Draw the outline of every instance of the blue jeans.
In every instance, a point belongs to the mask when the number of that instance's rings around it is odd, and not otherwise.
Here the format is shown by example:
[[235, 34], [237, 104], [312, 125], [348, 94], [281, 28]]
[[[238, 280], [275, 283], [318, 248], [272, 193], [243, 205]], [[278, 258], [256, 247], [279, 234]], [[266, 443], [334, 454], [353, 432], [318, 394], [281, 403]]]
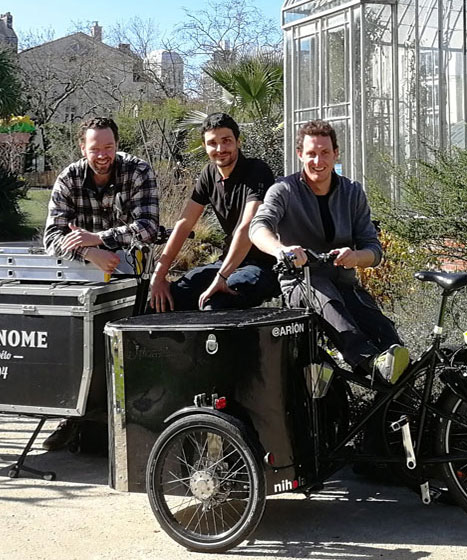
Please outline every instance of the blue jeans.
[[[216, 292], [206, 303], [203, 310], [212, 310], [234, 308], [240, 309], [258, 306], [264, 301], [280, 294], [280, 289], [276, 275], [272, 272], [271, 268], [253, 263], [244, 262], [228, 278], [227, 285], [237, 293], [234, 295], [222, 292]], [[222, 265], [222, 260], [215, 263], [194, 268], [178, 280], [171, 284], [171, 292], [174, 299], [175, 310], [197, 310], [199, 297], [210, 285]]]

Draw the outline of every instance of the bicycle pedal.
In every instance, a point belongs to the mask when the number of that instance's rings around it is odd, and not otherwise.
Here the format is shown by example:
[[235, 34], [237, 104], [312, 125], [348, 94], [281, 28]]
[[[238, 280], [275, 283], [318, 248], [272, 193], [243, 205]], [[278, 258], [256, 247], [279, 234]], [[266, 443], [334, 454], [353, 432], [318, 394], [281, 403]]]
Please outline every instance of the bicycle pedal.
[[421, 497], [423, 504], [428, 505], [430, 505], [432, 501], [432, 498], [429, 483], [428, 481], [421, 484], [420, 485]]
[[432, 486], [430, 488], [430, 496], [432, 501], [436, 501], [442, 496], [443, 492], [443, 490], [439, 488]]

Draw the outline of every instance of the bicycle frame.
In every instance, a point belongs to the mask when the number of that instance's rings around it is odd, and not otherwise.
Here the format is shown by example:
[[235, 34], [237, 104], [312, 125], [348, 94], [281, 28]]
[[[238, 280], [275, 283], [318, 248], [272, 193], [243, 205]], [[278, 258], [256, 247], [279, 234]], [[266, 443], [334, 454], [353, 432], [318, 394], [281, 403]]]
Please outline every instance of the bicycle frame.
[[[371, 390], [376, 390], [383, 396], [358, 417], [341, 441], [329, 449], [326, 454], [322, 454], [321, 436], [325, 432], [321, 429], [319, 412], [320, 400], [309, 395], [309, 406], [311, 410], [311, 419], [312, 437], [314, 444], [314, 467], [319, 479], [315, 482], [321, 483], [350, 460], [361, 462], [405, 463], [408, 457], [399, 455], [368, 455], [352, 452], [345, 452], [346, 445], [366, 427], [372, 418], [391, 401], [397, 399], [420, 373], [424, 372], [425, 378], [423, 385], [414, 450], [415, 464], [414, 472], [419, 473], [422, 465], [433, 463], [444, 463], [459, 460], [467, 460], [467, 452], [463, 454], [421, 457], [425, 436], [425, 432], [428, 410], [439, 417], [450, 419], [467, 429], [467, 418], [447, 414], [431, 402], [433, 386], [436, 374], [436, 369], [438, 365], [450, 366], [448, 358], [442, 351], [441, 345], [445, 312], [448, 298], [452, 293], [444, 289], [442, 296], [438, 317], [433, 333], [433, 341], [417, 360], [411, 364], [401, 380], [393, 387], [375, 385], [369, 380], [357, 374], [341, 368], [334, 362], [334, 374], [344, 380]], [[309, 339], [310, 357], [311, 364], [319, 361], [318, 350], [318, 326], [310, 329]], [[305, 266], [304, 273], [308, 302], [310, 302], [310, 270]], [[333, 468], [323, 470], [323, 465], [334, 463]], [[422, 484], [422, 475], [418, 476]], [[314, 313], [307, 307], [309, 313]]]

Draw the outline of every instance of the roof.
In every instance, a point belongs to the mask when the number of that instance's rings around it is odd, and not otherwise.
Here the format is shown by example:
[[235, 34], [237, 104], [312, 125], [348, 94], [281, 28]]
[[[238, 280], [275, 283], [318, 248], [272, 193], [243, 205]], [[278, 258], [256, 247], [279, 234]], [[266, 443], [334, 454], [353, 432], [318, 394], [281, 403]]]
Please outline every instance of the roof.
[[20, 55], [35, 50], [41, 49], [41, 48], [62, 42], [68, 42], [74, 38], [86, 41], [94, 45], [98, 45], [110, 52], [116, 52], [125, 57], [134, 59], [135, 58], [139, 58], [136, 54], [131, 52], [107, 45], [107, 44], [97, 40], [90, 36], [82, 32], [76, 32], [69, 35], [43, 43], [39, 45], [25, 49], [20, 52]]

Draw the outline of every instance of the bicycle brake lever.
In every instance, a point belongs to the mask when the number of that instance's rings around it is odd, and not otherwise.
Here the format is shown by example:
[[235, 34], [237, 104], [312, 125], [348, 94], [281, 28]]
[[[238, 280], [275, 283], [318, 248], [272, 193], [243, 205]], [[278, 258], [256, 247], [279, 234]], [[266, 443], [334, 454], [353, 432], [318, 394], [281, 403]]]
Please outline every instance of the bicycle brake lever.
[[295, 256], [292, 252], [286, 253], [282, 250], [279, 254], [279, 259], [277, 263], [273, 267], [273, 271], [277, 273], [283, 273], [296, 274], [297, 270], [293, 263]]

